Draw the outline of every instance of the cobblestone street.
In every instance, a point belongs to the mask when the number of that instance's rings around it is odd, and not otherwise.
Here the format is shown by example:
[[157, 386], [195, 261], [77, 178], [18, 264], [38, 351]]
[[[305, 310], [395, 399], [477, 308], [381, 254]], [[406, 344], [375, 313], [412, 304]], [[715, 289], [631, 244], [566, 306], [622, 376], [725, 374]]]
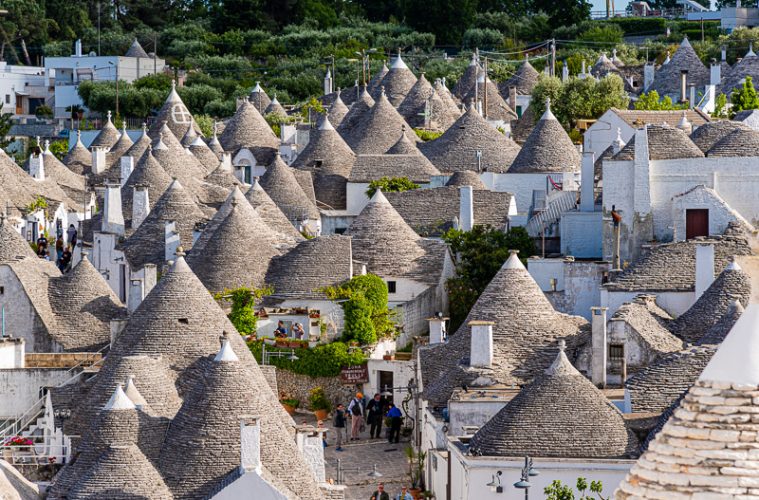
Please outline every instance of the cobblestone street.
[[[366, 440], [343, 445], [344, 452], [336, 452], [332, 444], [333, 439], [328, 438], [329, 446], [325, 449], [326, 471], [327, 478], [337, 478], [337, 459], [341, 460], [343, 471], [343, 482], [348, 486], [345, 496], [346, 500], [368, 500], [379, 482], [384, 482], [386, 491], [393, 497], [400, 491], [401, 484], [408, 483], [408, 468], [404, 450], [409, 442], [403, 440], [397, 444], [391, 444], [384, 440]], [[368, 476], [375, 464], [382, 477], [377, 479]]]

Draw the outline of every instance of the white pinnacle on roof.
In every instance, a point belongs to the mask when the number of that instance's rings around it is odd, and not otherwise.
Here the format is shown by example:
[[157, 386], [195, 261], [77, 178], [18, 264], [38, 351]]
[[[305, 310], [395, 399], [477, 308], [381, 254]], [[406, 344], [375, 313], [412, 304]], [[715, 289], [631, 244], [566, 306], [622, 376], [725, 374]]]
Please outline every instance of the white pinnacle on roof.
[[[671, 59], [670, 60], [670, 55], [668, 50], [667, 55], [667, 56], [665, 60], [662, 65], [665, 65], [669, 63]], [[687, 42], [687, 39], [686, 40]]]
[[163, 134], [161, 134], [156, 144], [153, 148], [153, 150], [164, 150], [168, 149], [167, 145], [164, 143], [163, 138]]
[[476, 51], [472, 53], [472, 55], [469, 66], [477, 66], [479, 63], [477, 52]]
[[369, 203], [388, 204], [390, 203], [388, 201], [382, 192], [381, 189], [377, 189], [375, 193], [370, 200]]
[[334, 130], [334, 128], [328, 118], [327, 115], [324, 115], [320, 124], [319, 125], [318, 130], [322, 131], [327, 130]]
[[251, 93], [262, 92], [262, 89], [259, 81], [256, 81], [256, 85], [255, 86], [252, 90]]
[[565, 352], [566, 347], [566, 343], [563, 339], [559, 341], [559, 353], [554, 361], [545, 372], [548, 375], [579, 375], [579, 373], [568, 359]]
[[745, 57], [755, 57], [756, 55], [753, 50], [753, 44], [751, 41], [749, 45], [749, 50], [746, 55]]
[[740, 384], [759, 385], [759, 305], [750, 304], [732, 328], [700, 376], [698, 380], [713, 382], [723, 382], [735, 385]]
[[126, 396], [133, 402], [135, 406], [142, 407], [146, 406], [147, 402], [141, 394], [136, 387], [134, 383], [134, 378], [131, 374], [127, 380], [125, 392]]
[[726, 266], [725, 270], [735, 271], [739, 271], [742, 270], [742, 269], [736, 261], [732, 261], [728, 266]]
[[541, 120], [557, 120], [554, 114], [552, 113], [550, 105], [551, 105], [550, 98], [546, 98], [546, 103], [545, 110], [542, 116], [541, 115]]
[[135, 405], [123, 391], [122, 384], [118, 384], [113, 394], [109, 400], [106, 404], [104, 408], [106, 410], [116, 410], [135, 409]]
[[687, 131], [689, 132], [692, 128], [691, 124], [688, 120], [686, 111], [683, 111], [681, 119], [676, 127], [682, 130]]
[[691, 44], [690, 44], [688, 39], [686, 35], [680, 45], [682, 47], [691, 47]]
[[167, 98], [167, 102], [172, 102], [181, 100], [176, 90], [176, 81], [172, 79], [171, 84], [171, 90], [169, 95]]
[[216, 362], [234, 362], [239, 361], [239, 359], [233, 350], [228, 340], [226, 338], [222, 341], [222, 345], [220, 350], [213, 360]]
[[510, 255], [509, 257], [502, 267], [502, 269], [525, 269], [525, 268], [521, 261], [517, 256], [519, 250], [510, 250]]
[[207, 147], [206, 143], [205, 143], [200, 135], [197, 135], [195, 139], [192, 143], [191, 146], [196, 146]]
[[111, 120], [111, 116], [112, 116], [111, 110], [108, 110], [107, 113], [107, 120], [110, 124]]
[[617, 129], [617, 134], [616, 138], [614, 142], [618, 147], [620, 149], [621, 149], [625, 146], [625, 142], [622, 140], [621, 135], [621, 129], [619, 126]]
[[400, 49], [399, 48], [398, 53], [398, 54], [391, 64], [390, 69], [408, 69], [408, 68], [404, 61], [402, 60], [401, 55]]

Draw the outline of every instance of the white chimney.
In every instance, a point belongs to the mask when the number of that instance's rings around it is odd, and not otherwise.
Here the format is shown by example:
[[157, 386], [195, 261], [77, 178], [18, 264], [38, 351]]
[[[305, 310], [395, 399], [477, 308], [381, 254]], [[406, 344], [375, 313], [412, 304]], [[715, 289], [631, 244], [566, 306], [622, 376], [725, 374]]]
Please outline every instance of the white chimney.
[[595, 153], [591, 151], [582, 152], [581, 183], [581, 199], [580, 210], [583, 212], [593, 212], [595, 203], [594, 189], [595, 177], [595, 170], [594, 166], [595, 158]]
[[126, 183], [134, 168], [134, 157], [127, 155], [125, 155], [120, 158], [120, 182], [122, 187]]
[[591, 376], [593, 384], [603, 388], [606, 386], [607, 376], [607, 307], [591, 307], [592, 321], [591, 325], [592, 331], [591, 346], [592, 344]]
[[77, 39], [75, 43], [75, 51], [74, 56], [77, 57], [82, 57], [82, 44], [81, 39]]
[[132, 219], [132, 229], [136, 230], [147, 217], [150, 211], [149, 200], [148, 184], [135, 184], [133, 188]]
[[446, 322], [449, 318], [443, 317], [441, 313], [439, 316], [428, 318], [429, 328], [429, 343], [430, 345], [443, 343], [445, 340], [446, 332], [445, 328]]
[[643, 91], [646, 93], [653, 83], [655, 74], [655, 65], [647, 63], [644, 66], [644, 76]]
[[318, 483], [322, 483], [326, 482], [323, 439], [323, 434], [327, 429], [320, 430], [311, 426], [300, 426], [296, 428], [296, 442], [299, 449], [316, 477]]
[[710, 85], [719, 86], [721, 81], [721, 64], [717, 63], [713, 63], [710, 67]]
[[44, 181], [46, 177], [45, 175], [44, 160], [44, 155], [40, 153], [41, 154], [32, 153], [29, 160], [29, 167], [30, 175], [36, 180], [40, 181]]
[[327, 72], [324, 79], [324, 95], [332, 94], [333, 90], [333, 81], [331, 73], [329, 69], [327, 69]]
[[177, 230], [176, 222], [171, 220], [165, 220], [165, 261], [173, 260], [177, 252], [177, 250], [180, 246], [180, 236]]
[[721, 62], [726, 62], [726, 46], [723, 45], [721, 48]]
[[562, 81], [565, 82], [569, 79], [569, 70], [566, 60], [562, 68]]
[[102, 174], [107, 169], [106, 154], [108, 148], [101, 146], [92, 146], [92, 172], [97, 175], [98, 174]]
[[104, 210], [101, 229], [105, 233], [121, 235], [125, 235], [125, 224], [122, 210], [121, 189], [119, 184], [106, 184], [104, 200]]
[[460, 196], [460, 207], [459, 222], [461, 230], [466, 231], [471, 231], [474, 224], [473, 201], [473, 186], [459, 186]]
[[232, 162], [232, 158], [230, 153], [223, 153], [222, 156], [221, 163], [225, 169], [226, 169], [231, 172], [232, 172], [234, 168]]
[[248, 472], [262, 473], [261, 450], [261, 439], [260, 417], [254, 416], [240, 416], [241, 467], [243, 471]]
[[680, 102], [683, 103], [688, 99], [687, 89], [688, 77], [688, 70], [680, 70]]
[[714, 280], [714, 246], [710, 243], [701, 243], [696, 245], [695, 294], [694, 300], [697, 300], [703, 293], [711, 285]]
[[494, 322], [488, 321], [470, 321], [468, 325], [471, 331], [470, 335], [471, 339], [470, 350], [470, 366], [480, 368], [491, 368], [493, 360], [493, 328]]
[[130, 312], [133, 312], [150, 292], [157, 282], [157, 267], [153, 264], [146, 264], [143, 268], [135, 272], [131, 272], [130, 277], [129, 292], [127, 298], [127, 307]]

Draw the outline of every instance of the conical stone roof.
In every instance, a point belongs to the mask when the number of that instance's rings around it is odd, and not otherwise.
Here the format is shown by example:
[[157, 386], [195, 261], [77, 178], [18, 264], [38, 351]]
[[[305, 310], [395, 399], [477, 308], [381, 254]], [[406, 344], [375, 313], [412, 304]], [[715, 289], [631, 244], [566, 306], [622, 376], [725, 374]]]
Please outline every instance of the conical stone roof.
[[441, 172], [450, 173], [462, 170], [478, 171], [477, 150], [482, 153], [479, 163], [483, 171], [503, 173], [507, 171], [521, 148], [503, 134], [491, 126], [487, 122], [474, 108], [470, 107], [443, 135], [432, 141], [420, 144], [419, 149]]
[[36, 255], [29, 245], [12, 226], [12, 225], [4, 215], [0, 215], [0, 263], [7, 262], [22, 257], [28, 257], [36, 259]]
[[153, 156], [161, 165], [169, 176], [178, 180], [189, 189], [194, 189], [197, 182], [202, 180], [208, 173], [206, 169], [193, 155], [188, 153], [177, 138], [172, 134], [167, 125], [165, 125], [160, 134], [160, 140], [153, 147]]
[[453, 89], [453, 94], [460, 99], [463, 99], [475, 85], [478, 77], [482, 71], [477, 54], [473, 52], [471, 61], [459, 80], [457, 82]]
[[108, 111], [107, 120], [96, 137], [95, 138], [90, 145], [91, 148], [97, 146], [110, 148], [118, 141], [120, 134], [112, 122], [110, 113]]
[[398, 111], [411, 126], [415, 128], [426, 127], [432, 129], [444, 131], [453, 124], [460, 115], [460, 113], [452, 111], [422, 74], [411, 89], [406, 97], [398, 107]]
[[135, 186], [147, 186], [149, 207], [152, 209], [163, 194], [172, 182], [171, 178], [152, 154], [152, 148], [148, 147], [142, 155], [136, 162], [132, 173], [122, 187], [121, 191], [122, 195], [122, 210], [125, 220], [131, 221], [132, 216], [134, 193]]
[[225, 151], [236, 151], [243, 147], [255, 147], [278, 148], [279, 141], [269, 126], [254, 105], [247, 101], [243, 102], [229, 121], [219, 139], [221, 145]]
[[387, 151], [396, 141], [395, 131], [404, 129], [408, 139], [413, 142], [419, 141], [417, 136], [381, 91], [376, 102], [353, 127], [351, 130], [347, 130], [343, 135], [347, 143], [356, 154], [381, 154]]
[[744, 306], [748, 305], [751, 295], [751, 277], [746, 273], [735, 263], [731, 263], [715, 280], [690, 308], [669, 325], [669, 329], [688, 343], [697, 343], [721, 317], [727, 313], [735, 300], [739, 300]]
[[739, 300], [735, 300], [730, 306], [728, 310], [706, 333], [699, 341], [699, 345], [718, 345], [722, 343], [729, 332], [743, 313], [745, 311], [744, 307]]
[[156, 500], [170, 500], [174, 498], [157, 470], [136, 445], [112, 445], [97, 459], [90, 470], [80, 478], [77, 484], [70, 492], [67, 498], [74, 500], [92, 500], [100, 498], [106, 498], [116, 500], [132, 500], [136, 498], [148, 498]]
[[241, 182], [233, 175], [232, 168], [221, 162], [212, 172], [205, 177], [206, 182], [216, 185], [225, 189], [230, 189]]
[[575, 172], [579, 170], [581, 158], [579, 153], [566, 132], [548, 107], [541, 118], [537, 123], [508, 170], [508, 173], [528, 173]]
[[736, 90], [741, 89], [746, 78], [750, 76], [755, 83], [759, 80], [759, 57], [751, 51], [731, 68], [722, 74], [722, 81], [717, 91], [723, 93], [729, 97]]
[[416, 143], [409, 140], [405, 130], [401, 130], [401, 132], [398, 139], [392, 147], [386, 151], [386, 154], [397, 155], [421, 155], [421, 153], [416, 145]]
[[759, 363], [756, 357], [759, 350], [759, 311], [755, 305], [750, 305], [735, 325], [692, 387], [688, 391], [666, 424], [650, 443], [647, 450], [631, 469], [614, 494], [616, 499], [697, 498], [738, 498], [753, 495], [754, 482], [747, 471], [759, 469], [759, 462], [754, 449], [755, 424], [751, 416], [757, 411], [755, 395], [759, 387]]
[[329, 121], [325, 115], [322, 119], [318, 129], [311, 131], [309, 142], [292, 164], [293, 168], [311, 172], [314, 177], [314, 187], [316, 195], [318, 201], [333, 209], [344, 209], [346, 205], [346, 183], [356, 156]]
[[62, 162], [73, 172], [82, 175], [91, 170], [92, 156], [89, 150], [85, 147], [81, 141], [81, 132], [77, 130], [77, 140], [75, 144], [68, 152]]
[[709, 83], [710, 77], [710, 72], [704, 65], [689, 42], [685, 37], [669, 62], [658, 69], [655, 73], [654, 80], [649, 90], [656, 90], [661, 97], [669, 96], [674, 100], [679, 100], [680, 96], [680, 87], [681, 71], [684, 70], [688, 71], [687, 82], [696, 86], [696, 88], [701, 88]]
[[52, 334], [61, 345], [66, 345], [68, 350], [77, 351], [93, 351], [110, 343], [110, 321], [126, 317], [126, 311], [123, 305], [101, 274], [90, 262], [88, 258], [82, 258], [80, 262], [69, 272], [53, 279], [49, 282], [48, 293], [53, 311], [57, 318], [57, 328]]
[[137, 39], [135, 38], [127, 52], [125, 53], [125, 57], [130, 57], [149, 58], [148, 54], [145, 51]]
[[143, 123], [143, 131], [139, 138], [134, 143], [125, 153], [126, 156], [132, 156], [136, 162], [143, 154], [148, 148], [151, 144], [151, 140], [146, 127]]
[[335, 99], [331, 105], [327, 113], [327, 116], [330, 122], [334, 126], [339, 126], [349, 111], [349, 108], [345, 104], [341, 97], [341, 93], [338, 88], [337, 94]]
[[176, 90], [176, 82], [172, 81], [172, 88], [166, 100], [158, 112], [153, 123], [150, 128], [148, 133], [151, 138], [158, 139], [159, 135], [164, 123], [166, 124], [173, 134], [175, 139], [181, 140], [187, 132], [190, 127], [194, 127], [197, 134], [201, 132], [192, 118], [191, 114], [179, 95]]
[[143, 268], [145, 264], [154, 264], [160, 267], [165, 261], [165, 220], [174, 221], [180, 237], [181, 245], [185, 248], [191, 248], [193, 241], [193, 232], [199, 222], [206, 218], [188, 193], [177, 180], [174, 180], [154, 205], [148, 216], [131, 236], [123, 243], [122, 248], [133, 269], [137, 270]]
[[212, 150], [199, 135], [189, 147], [190, 151], [209, 172], [212, 172], [219, 166], [220, 160], [216, 153]]
[[231, 209], [226, 217], [218, 226], [199, 252], [192, 252], [188, 258], [188, 263], [209, 291], [216, 292], [243, 287], [254, 289], [262, 287], [271, 258], [279, 254], [268, 237], [271, 232], [248, 202], [233, 200]]
[[[484, 73], [478, 80], [477, 85], [472, 87], [462, 100], [466, 103], [479, 103], [484, 114], [488, 120], [498, 120], [508, 122], [519, 117], [510, 107], [502, 97], [495, 83], [488, 78], [485, 82]], [[487, 98], [487, 106], [485, 106], [485, 93]]]
[[301, 240], [303, 237], [297, 230], [284, 213], [268, 195], [256, 178], [253, 183], [246, 193], [245, 198], [256, 210], [267, 225], [275, 231], [288, 237], [293, 238], [297, 241]]
[[306, 220], [319, 218], [319, 211], [310, 200], [299, 184], [292, 169], [285, 164], [278, 154], [274, 162], [269, 166], [260, 180], [260, 185], [274, 202], [292, 223], [298, 223]]
[[534, 88], [538, 84], [539, 74], [526, 57], [515, 73], [508, 79], [499, 84], [499, 90], [504, 99], [508, 99], [510, 87], [516, 87], [517, 94], [522, 95], [531, 95]]
[[473, 171], [458, 171], [453, 174], [446, 183], [446, 186], [471, 186], [475, 189], [487, 189], [487, 188], [477, 173]]
[[719, 121], [708, 122], [700, 126], [690, 134], [690, 138], [699, 148], [705, 155], [716, 144], [721, 140], [735, 131], [739, 129], [749, 130], [751, 128], [741, 122], [726, 120], [717, 120]]
[[209, 149], [216, 154], [218, 159], [221, 160], [224, 149], [219, 141], [216, 130], [216, 124], [214, 124], [214, 131], [213, 136], [209, 139], [208, 144]]
[[266, 108], [263, 114], [265, 115], [274, 114], [284, 117], [287, 117], [287, 113], [283, 106], [279, 102], [275, 93], [274, 97], [270, 103]]
[[575, 369], [564, 352], [562, 346], [553, 363], [482, 427], [470, 440], [470, 450], [474, 455], [515, 457], [520, 456], [571, 458], [620, 458], [630, 456], [637, 447], [637, 440], [627, 428], [621, 412], [587, 378]]
[[346, 141], [347, 142], [348, 137], [355, 133], [356, 128], [362, 121], [364, 117], [374, 105], [375, 103], [374, 99], [364, 89], [358, 98], [351, 106], [349, 110], [340, 123], [337, 130]]
[[110, 165], [114, 165], [118, 164], [121, 156], [125, 154], [135, 144], [133, 142], [127, 133], [125, 124], [118, 139], [108, 152]]
[[[462, 325], [446, 344], [430, 348], [422, 358], [422, 369], [425, 380], [434, 380], [456, 365], [460, 359], [469, 357], [471, 338], [470, 321], [493, 321], [493, 342], [494, 350], [492, 370], [487, 373], [490, 378], [505, 384], [521, 384], [531, 380], [545, 369], [555, 357], [555, 345], [558, 340], [566, 340], [571, 353], [580, 344], [584, 333], [588, 327], [587, 321], [580, 317], [566, 315], [556, 311], [514, 252], [507, 260], [473, 306]], [[435, 401], [447, 401], [450, 393], [436, 395]]]
[[314, 500], [323, 498], [306, 463], [280, 417], [272, 412], [270, 406], [273, 402], [249, 375], [238, 358], [237, 350], [225, 343], [218, 355], [203, 359], [203, 375], [190, 389], [181, 408], [170, 426], [159, 461], [159, 467], [176, 498], [206, 499], [217, 484], [240, 466], [240, 418], [247, 415], [261, 416], [261, 457], [266, 476], [273, 476], [274, 486], [283, 489], [288, 497]]
[[260, 85], [260, 82], [256, 82], [255, 87], [251, 91], [248, 98], [249, 102], [252, 103], [255, 108], [260, 114], [264, 114], [266, 109], [270, 104], [271, 100], [264, 90]]
[[200, 136], [196, 133], [191, 126], [182, 138], [180, 142], [183, 147], [188, 147]]
[[345, 234], [353, 237], [353, 251], [355, 260], [366, 263], [369, 271], [384, 276], [401, 276], [411, 269], [415, 260], [425, 255], [425, 249], [418, 243], [421, 238], [403, 219], [387, 200], [381, 191], [377, 190], [369, 202], [352, 223]]
[[443, 101], [448, 109], [448, 112], [454, 115], [458, 118], [461, 114], [461, 110], [459, 104], [454, 97], [454, 96], [444, 83], [442, 79], [436, 79], [433, 87], [438, 95]]
[[417, 80], [416, 76], [411, 71], [402, 59], [400, 51], [391, 64], [388, 72], [383, 78], [379, 86], [371, 91], [372, 96], [375, 100], [379, 99], [383, 88], [389, 102], [396, 108], [402, 103], [413, 87]]
[[712, 146], [706, 153], [708, 157], [748, 157], [759, 156], [759, 131], [748, 128], [739, 128], [728, 134]]
[[368, 92], [372, 93], [379, 89], [385, 76], [388, 74], [389, 70], [386, 63], [383, 61], [382, 65], [379, 71], [373, 76], [366, 86]]

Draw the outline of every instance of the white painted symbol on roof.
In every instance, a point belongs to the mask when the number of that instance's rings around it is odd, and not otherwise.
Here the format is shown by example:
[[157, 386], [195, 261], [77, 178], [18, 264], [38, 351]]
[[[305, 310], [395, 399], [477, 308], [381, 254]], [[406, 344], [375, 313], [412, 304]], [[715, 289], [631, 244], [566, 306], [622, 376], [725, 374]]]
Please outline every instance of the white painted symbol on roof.
[[182, 124], [187, 124], [191, 123], [192, 116], [189, 112], [183, 105], [179, 104], [175, 104], [172, 108], [172, 118], [175, 123]]

